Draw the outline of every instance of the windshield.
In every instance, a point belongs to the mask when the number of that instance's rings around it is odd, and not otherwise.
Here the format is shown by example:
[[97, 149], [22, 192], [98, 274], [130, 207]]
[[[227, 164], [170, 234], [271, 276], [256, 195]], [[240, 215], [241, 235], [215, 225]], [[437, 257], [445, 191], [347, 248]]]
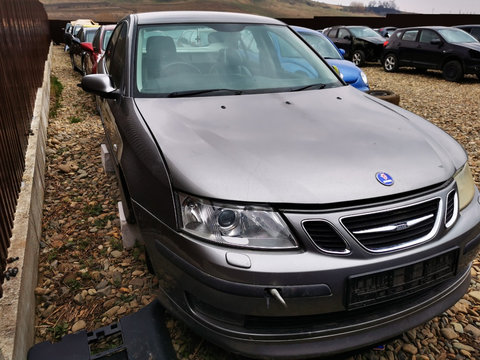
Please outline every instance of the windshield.
[[172, 24], [140, 27], [138, 33], [136, 56], [136, 90], [139, 96], [149, 97], [154, 96], [187, 96], [240, 94], [256, 92], [271, 92], [301, 90], [338, 86], [342, 85], [336, 76], [321, 59], [286, 26], [280, 26], [257, 24]]
[[327, 39], [321, 35], [317, 35], [312, 33], [308, 33], [300, 32], [299, 34], [308, 42], [310, 46], [311, 46], [321, 55], [326, 59], [338, 59], [342, 60], [343, 58], [332, 43]]
[[442, 30], [437, 30], [448, 43], [478, 43], [478, 40], [477, 40], [472, 36], [465, 32], [465, 31], [457, 29], [440, 29]]
[[367, 27], [349, 27], [349, 29], [353, 34], [356, 37], [364, 38], [367, 37], [381, 37], [381, 35], [380, 35], [372, 29]]

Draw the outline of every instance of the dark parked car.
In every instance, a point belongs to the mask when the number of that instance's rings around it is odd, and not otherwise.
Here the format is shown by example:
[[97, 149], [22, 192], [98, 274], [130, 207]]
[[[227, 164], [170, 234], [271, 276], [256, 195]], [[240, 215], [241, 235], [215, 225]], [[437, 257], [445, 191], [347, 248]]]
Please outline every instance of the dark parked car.
[[390, 37], [397, 28], [395, 27], [382, 27], [384, 28], [374, 29], [374, 30], [379, 33], [382, 37], [386, 37], [384, 38]]
[[[480, 245], [480, 195], [473, 182], [465, 151], [455, 140], [429, 122], [397, 106], [382, 101], [346, 85], [334, 70], [286, 24], [271, 18], [233, 13], [203, 12], [161, 12], [129, 15], [116, 25], [97, 73], [83, 77], [82, 88], [102, 98], [100, 106], [108, 147], [115, 162], [126, 218], [140, 229], [149, 260], [159, 279], [159, 299], [164, 306], [205, 338], [236, 353], [262, 358], [271, 357], [288, 359], [327, 356], [383, 341], [426, 321], [456, 303], [469, 287], [471, 265]], [[177, 45], [181, 34], [191, 30], [207, 35], [207, 42]]]
[[83, 25], [76, 36], [73, 36], [71, 43], [70, 50], [70, 57], [73, 70], [80, 71], [82, 75], [86, 75], [85, 62], [84, 60], [86, 52], [81, 43], [91, 43], [99, 26], [95, 25]]
[[455, 27], [465, 31], [470, 34], [478, 40], [480, 41], [480, 24], [475, 24], [477, 25], [461, 25], [455, 26]]
[[463, 31], [452, 27], [414, 27], [397, 30], [387, 41], [384, 46], [383, 57], [383, 66], [386, 72], [391, 72], [396, 71], [399, 67], [404, 66], [415, 67], [420, 70], [433, 69], [441, 70], [444, 78], [449, 81], [458, 81], [462, 80], [465, 74], [476, 74], [480, 79], [480, 43], [470, 35]]
[[294, 26], [292, 28], [311, 46], [332, 66], [336, 66], [340, 72], [343, 80], [350, 85], [362, 91], [368, 91], [369, 89], [367, 77], [363, 71], [350, 61], [344, 59], [343, 56], [344, 51], [339, 50], [328, 37], [317, 31], [302, 27]]
[[335, 26], [323, 31], [334, 43], [337, 47], [345, 50], [345, 58], [352, 61], [356, 66], [363, 66], [366, 60], [375, 62], [380, 60], [382, 52], [382, 46], [386, 39], [370, 28], [365, 26]]
[[85, 53], [83, 60], [83, 64], [82, 68], [85, 69], [85, 74], [91, 74], [97, 72], [97, 65], [103, 56], [107, 45], [114, 28], [115, 28], [115, 25], [101, 25], [97, 30], [91, 43], [87, 42], [81, 43], [81, 46]]

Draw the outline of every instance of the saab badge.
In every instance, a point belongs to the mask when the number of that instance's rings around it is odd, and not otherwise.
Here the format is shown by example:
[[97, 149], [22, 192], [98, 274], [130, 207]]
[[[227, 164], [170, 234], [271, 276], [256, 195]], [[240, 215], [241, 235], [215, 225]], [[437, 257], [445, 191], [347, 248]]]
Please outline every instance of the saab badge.
[[394, 184], [394, 180], [393, 179], [388, 173], [384, 172], [377, 172], [375, 176], [376, 176], [377, 181], [379, 181], [382, 185], [386, 186], [390, 186]]

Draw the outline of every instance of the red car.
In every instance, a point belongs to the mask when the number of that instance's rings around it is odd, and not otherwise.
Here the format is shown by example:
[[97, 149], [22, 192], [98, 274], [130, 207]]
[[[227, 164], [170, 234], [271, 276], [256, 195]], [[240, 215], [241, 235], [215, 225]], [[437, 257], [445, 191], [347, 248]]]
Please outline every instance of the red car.
[[87, 42], [81, 43], [82, 48], [85, 52], [83, 68], [87, 74], [97, 73], [97, 65], [103, 56], [104, 52], [109, 40], [115, 25], [101, 25], [98, 29], [91, 43]]

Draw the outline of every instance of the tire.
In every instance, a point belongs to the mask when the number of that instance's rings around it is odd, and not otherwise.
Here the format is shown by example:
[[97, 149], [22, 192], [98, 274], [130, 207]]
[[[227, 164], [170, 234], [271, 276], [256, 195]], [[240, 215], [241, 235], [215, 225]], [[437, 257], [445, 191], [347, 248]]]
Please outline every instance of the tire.
[[396, 55], [392, 53], [388, 53], [384, 58], [383, 63], [384, 70], [387, 72], [393, 72], [397, 70], [398, 68], [398, 59]]
[[477, 73], [476, 74], [477, 77], [480, 81], [480, 72], [479, 72]]
[[365, 63], [365, 53], [361, 50], [355, 50], [352, 54], [352, 62], [357, 66], [363, 66]]
[[395, 105], [399, 105], [400, 101], [400, 96], [388, 90], [370, 90], [366, 93], [391, 103]]
[[456, 60], [452, 60], [445, 63], [442, 69], [444, 79], [448, 81], [454, 82], [458, 82], [462, 80], [464, 75], [462, 66], [460, 62]]

